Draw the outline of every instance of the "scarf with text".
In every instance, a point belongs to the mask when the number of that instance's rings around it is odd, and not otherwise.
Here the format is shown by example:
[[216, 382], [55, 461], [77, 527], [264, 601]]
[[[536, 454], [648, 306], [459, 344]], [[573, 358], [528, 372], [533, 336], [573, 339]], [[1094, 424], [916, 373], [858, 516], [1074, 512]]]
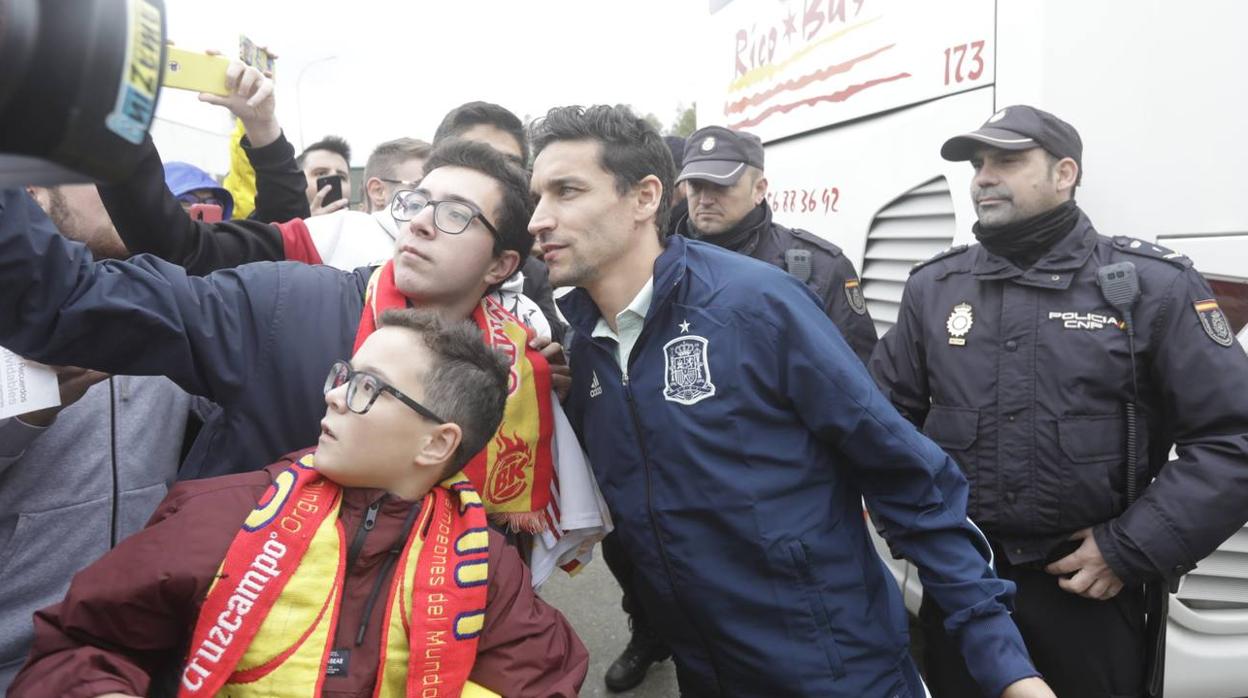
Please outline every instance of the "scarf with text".
[[[316, 472], [311, 452], [277, 475], [231, 544], [199, 613], [179, 687], [179, 698], [224, 694], [238, 698], [281, 695], [319, 696], [329, 668], [346, 571], [345, 534], [338, 515], [342, 488]], [[487, 597], [489, 541], [483, 505], [462, 472], [434, 487], [422, 500], [390, 582], [374, 698], [454, 697], [481, 690], [468, 682], [484, 620]]]
[[[502, 422], [485, 449], [471, 460], [463, 470], [480, 494], [492, 519], [514, 530], [535, 533], [545, 530], [548, 524], [543, 512], [551, 502], [555, 476], [552, 452], [553, 416], [550, 369], [541, 353], [529, 347], [530, 330], [489, 296], [482, 299], [471, 317], [483, 334], [485, 343], [505, 355], [509, 366], [508, 393]], [[395, 285], [393, 260], [372, 273], [366, 292], [364, 309], [356, 336], [354, 350], [358, 350], [366, 338], [377, 329], [379, 316], [386, 310], [407, 308], [409, 303]]]

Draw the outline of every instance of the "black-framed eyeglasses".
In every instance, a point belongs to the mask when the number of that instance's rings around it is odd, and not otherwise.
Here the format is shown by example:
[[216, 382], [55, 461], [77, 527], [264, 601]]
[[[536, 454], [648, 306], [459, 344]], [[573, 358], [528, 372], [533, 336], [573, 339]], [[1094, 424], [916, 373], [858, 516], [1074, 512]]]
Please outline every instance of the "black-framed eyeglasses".
[[475, 206], [462, 201], [446, 200], [434, 201], [427, 194], [412, 190], [400, 190], [395, 193], [391, 205], [391, 215], [396, 221], [403, 222], [412, 221], [426, 206], [433, 206], [434, 225], [443, 233], [454, 235], [464, 232], [474, 218], [479, 219], [488, 230], [496, 237], [500, 235], [496, 229]]
[[430, 410], [373, 374], [354, 370], [347, 362], [339, 360], [334, 363], [325, 382], [324, 390], [326, 394], [346, 383], [346, 405], [349, 410], [358, 414], [366, 414], [382, 393], [389, 393], [405, 405], [424, 417], [439, 424], [447, 423]]

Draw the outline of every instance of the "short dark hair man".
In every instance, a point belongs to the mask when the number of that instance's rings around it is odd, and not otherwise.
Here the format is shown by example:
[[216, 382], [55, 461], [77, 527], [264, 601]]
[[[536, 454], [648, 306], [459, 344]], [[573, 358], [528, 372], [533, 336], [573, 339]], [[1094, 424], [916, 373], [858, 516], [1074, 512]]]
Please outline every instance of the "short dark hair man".
[[373, 695], [377, 685], [402, 686], [409, 696], [432, 684], [455, 694], [470, 682], [500, 695], [575, 696], [587, 670], [588, 653], [564, 618], [533, 594], [527, 569], [501, 535], [487, 529], [480, 496], [460, 471], [492, 437], [503, 415], [509, 377], [508, 361], [484, 345], [479, 331], [460, 320], [445, 323], [430, 311], [390, 310], [348, 362], [336, 361], [324, 383], [326, 405], [318, 447], [293, 454], [262, 470], [181, 484], [168, 495], [147, 527], [77, 575], [64, 601], [36, 614], [36, 645], [8, 695], [17, 698], [159, 694], [163, 677], [176, 676], [180, 696], [231, 694], [302, 697], [322, 694]]
[[[1160, 669], [1165, 659], [1150, 655], [1155, 642], [1164, 649], [1165, 600], [1172, 585], [1248, 519], [1248, 365], [1209, 286], [1185, 257], [1145, 241], [1100, 235], [1072, 197], [1082, 172], [1082, 140], [1072, 125], [1043, 110], [1018, 104], [1000, 110], [974, 132], [952, 137], [940, 151], [948, 161], [969, 161], [974, 169], [970, 192], [979, 221], [972, 227], [979, 244], [956, 247], [914, 268], [906, 285], [896, 326], [881, 340], [870, 362], [871, 372], [898, 410], [953, 455], [970, 481], [970, 512], [994, 545], [998, 574], [1018, 584], [1015, 620], [1038, 667], [1060, 696], [1151, 695], [1161, 682], [1146, 682], [1145, 665]], [[945, 630], [949, 621], [925, 596], [922, 616], [930, 687], [937, 698], [965, 697], [973, 686]], [[1178, 461], [1167, 465], [1169, 452], [1178, 443]]]
[[764, 148], [756, 135], [719, 126], [707, 126], [689, 136], [683, 159], [683, 166], [676, 180], [686, 187], [688, 214], [674, 224], [678, 234], [711, 243], [785, 269], [805, 284], [820, 298], [823, 308], [862, 361], [868, 359], [877, 339], [875, 327], [868, 313], [858, 276], [853, 264], [835, 244], [804, 230], [788, 228], [774, 221], [772, 211], [766, 200], [768, 182], [764, 170]]
[[482, 101], [472, 101], [459, 106], [449, 112], [436, 129], [434, 139], [435, 146], [448, 138], [461, 138], [487, 143], [516, 160], [518, 165], [527, 166], [529, 159], [529, 146], [524, 126], [516, 115], [500, 105]]
[[622, 542], [636, 565], [638, 586], [649, 617], [675, 654], [681, 692], [693, 695], [808, 695], [831, 696], [922, 695], [923, 687], [906, 647], [906, 612], [894, 581], [872, 547], [861, 508], [864, 495], [899, 549], [918, 561], [930, 593], [945, 606], [984, 691], [994, 696], [1053, 696], [1035, 673], [1009, 613], [1012, 586], [992, 575], [986, 542], [965, 516], [967, 484], [950, 458], [895, 413], [805, 285], [775, 267], [679, 235], [663, 241], [673, 161], [655, 129], [623, 107], [557, 108], [535, 127], [533, 192], [539, 198], [529, 229], [540, 241], [555, 284], [580, 286], [560, 302], [575, 331], [570, 347], [573, 382], [566, 408], [586, 447]]
[[[351, 153], [349, 144], [342, 137], [330, 135], [308, 146], [297, 158], [297, 164], [304, 173], [307, 183], [307, 197], [313, 216], [334, 211], [346, 206], [351, 199], [350, 157]], [[317, 179], [325, 176], [338, 176], [342, 183], [342, 204], [332, 203], [327, 207], [321, 204], [326, 191], [316, 186]]]

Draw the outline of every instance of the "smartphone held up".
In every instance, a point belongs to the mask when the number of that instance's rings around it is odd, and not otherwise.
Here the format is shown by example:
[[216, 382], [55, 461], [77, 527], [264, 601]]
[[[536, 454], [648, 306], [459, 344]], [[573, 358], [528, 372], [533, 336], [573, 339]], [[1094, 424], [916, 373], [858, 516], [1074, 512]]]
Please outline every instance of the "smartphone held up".
[[322, 199], [321, 206], [327, 206], [343, 198], [343, 180], [342, 176], [337, 174], [318, 177], [316, 181], [316, 186], [318, 193], [327, 187], [331, 188]]

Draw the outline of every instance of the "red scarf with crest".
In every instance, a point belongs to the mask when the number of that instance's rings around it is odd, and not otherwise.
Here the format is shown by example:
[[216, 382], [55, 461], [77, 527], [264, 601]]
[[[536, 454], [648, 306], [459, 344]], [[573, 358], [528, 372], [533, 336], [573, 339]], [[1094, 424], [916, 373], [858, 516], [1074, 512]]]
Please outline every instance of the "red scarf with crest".
[[[547, 525], [543, 512], [550, 503], [554, 476], [552, 445], [554, 419], [549, 365], [539, 351], [527, 346], [532, 332], [491, 297], [485, 296], [471, 317], [483, 334], [485, 343], [506, 356], [510, 371], [507, 400], [502, 421], [493, 439], [465, 468], [464, 472], [479, 493], [491, 518], [515, 530], [533, 533], [544, 531]], [[377, 327], [378, 319], [385, 310], [409, 308], [409, 300], [401, 294], [395, 283], [393, 260], [373, 272], [367, 287], [363, 311], [355, 341], [353, 353]]]

